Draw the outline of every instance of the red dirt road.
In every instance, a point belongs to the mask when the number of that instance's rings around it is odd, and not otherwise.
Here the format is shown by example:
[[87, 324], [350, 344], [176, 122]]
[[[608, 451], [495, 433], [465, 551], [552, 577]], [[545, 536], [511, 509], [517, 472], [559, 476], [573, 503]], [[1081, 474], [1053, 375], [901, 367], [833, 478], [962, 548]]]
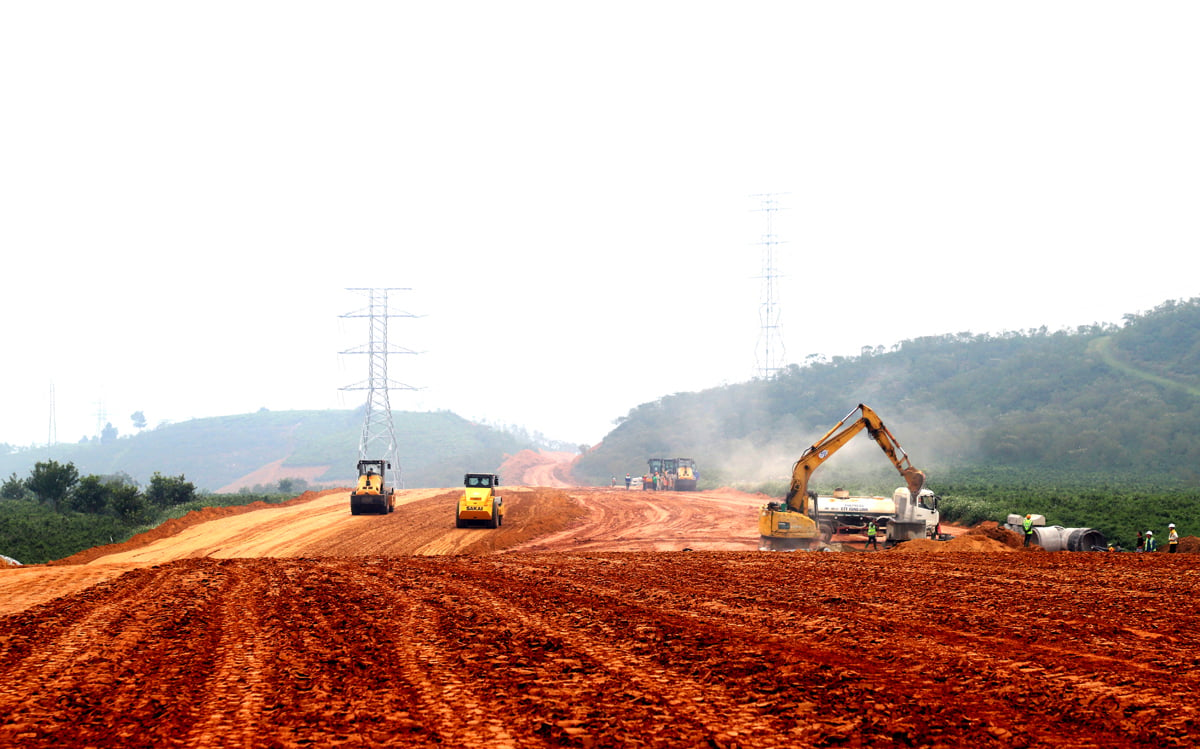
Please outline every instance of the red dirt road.
[[685, 494], [523, 487], [504, 489], [510, 515], [502, 529], [453, 529], [453, 490], [407, 491], [392, 516], [350, 516], [345, 493], [204, 521], [163, 540], [129, 544], [84, 563], [0, 571], [0, 746], [671, 746], [1191, 746], [1199, 733], [1200, 640], [1195, 631], [1196, 557], [1191, 555], [919, 552], [777, 554], [737, 550], [754, 543], [753, 509], [761, 499], [731, 492]]

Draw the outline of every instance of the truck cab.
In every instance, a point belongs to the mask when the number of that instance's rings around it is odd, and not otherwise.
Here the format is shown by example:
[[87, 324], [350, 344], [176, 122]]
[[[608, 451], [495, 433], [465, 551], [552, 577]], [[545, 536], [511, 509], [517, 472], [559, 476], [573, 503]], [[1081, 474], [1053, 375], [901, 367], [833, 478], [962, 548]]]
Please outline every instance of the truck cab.
[[480, 526], [488, 528], [496, 528], [502, 525], [505, 510], [502, 497], [495, 493], [501, 482], [499, 475], [488, 473], [466, 473], [464, 477], [464, 491], [458, 501], [456, 511], [456, 527], [461, 528], [473, 526]]
[[[912, 517], [914, 521], [924, 522], [924, 537], [936, 539], [940, 536], [940, 516], [939, 503], [940, 499], [933, 491], [923, 488], [919, 493], [916, 503], [912, 510]], [[901, 503], [910, 501], [911, 493], [907, 487], [898, 487], [893, 494], [893, 501], [898, 513]], [[889, 544], [894, 540], [905, 540], [903, 539], [892, 539], [889, 532]]]

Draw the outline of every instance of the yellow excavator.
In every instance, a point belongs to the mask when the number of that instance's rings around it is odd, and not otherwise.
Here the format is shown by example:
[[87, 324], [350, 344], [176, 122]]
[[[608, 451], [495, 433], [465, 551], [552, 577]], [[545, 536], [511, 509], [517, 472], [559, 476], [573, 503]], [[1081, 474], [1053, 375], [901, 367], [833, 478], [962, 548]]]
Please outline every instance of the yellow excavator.
[[[794, 465], [790, 488], [784, 501], [768, 503], [759, 511], [760, 550], [777, 550], [816, 549], [820, 547], [819, 509], [816, 505], [816, 495], [808, 490], [809, 480], [816, 469], [861, 431], [866, 429], [869, 437], [877, 442], [905, 480], [911, 498], [919, 498], [925, 483], [925, 474], [912, 466], [907, 455], [873, 410], [861, 403], [804, 452]], [[897, 502], [895, 519], [888, 523], [888, 544], [925, 536], [925, 522], [912, 520], [916, 499], [905, 502]], [[849, 421], [858, 412], [858, 418]]]

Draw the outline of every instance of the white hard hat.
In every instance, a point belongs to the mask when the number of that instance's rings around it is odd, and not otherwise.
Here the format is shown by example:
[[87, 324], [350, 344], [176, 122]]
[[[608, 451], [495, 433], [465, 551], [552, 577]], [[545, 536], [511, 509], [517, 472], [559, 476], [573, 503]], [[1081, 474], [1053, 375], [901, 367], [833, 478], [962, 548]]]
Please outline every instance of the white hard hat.
[[1146, 533], [1147, 536], [1152, 536], [1153, 534], [1153, 532], [1148, 530]]
[[1168, 528], [1173, 529], [1176, 527], [1174, 523], [1170, 523], [1172, 524], [1169, 524]]

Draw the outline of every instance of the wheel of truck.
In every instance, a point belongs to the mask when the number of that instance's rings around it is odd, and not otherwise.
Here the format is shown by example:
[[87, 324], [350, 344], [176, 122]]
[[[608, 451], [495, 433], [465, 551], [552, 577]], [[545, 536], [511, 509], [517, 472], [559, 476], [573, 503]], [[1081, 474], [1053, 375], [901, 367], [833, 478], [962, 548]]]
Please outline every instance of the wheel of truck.
[[497, 515], [497, 526], [502, 526], [503, 524], [503, 515], [501, 514], [502, 515]]
[[828, 543], [831, 541], [833, 533], [833, 526], [826, 524], [822, 524], [820, 528], [820, 540], [824, 543]]
[[461, 528], [465, 527], [465, 521], [460, 518], [456, 515], [455, 522], [457, 528]]
[[494, 514], [486, 521], [486, 527], [491, 528], [496, 528], [498, 525], [498, 515]]

